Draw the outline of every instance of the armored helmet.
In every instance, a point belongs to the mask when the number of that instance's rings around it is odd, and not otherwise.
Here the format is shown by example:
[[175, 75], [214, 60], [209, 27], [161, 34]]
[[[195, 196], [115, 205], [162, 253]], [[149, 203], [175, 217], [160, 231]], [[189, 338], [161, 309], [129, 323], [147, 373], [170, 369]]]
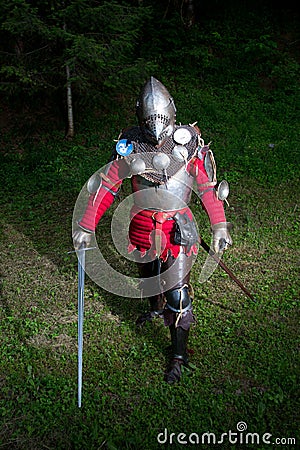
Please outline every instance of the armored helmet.
[[154, 77], [151, 77], [144, 86], [137, 102], [136, 109], [139, 124], [143, 129], [148, 139], [157, 144], [161, 144], [165, 139], [171, 135], [174, 129], [176, 118], [176, 108], [173, 99], [164, 85]]

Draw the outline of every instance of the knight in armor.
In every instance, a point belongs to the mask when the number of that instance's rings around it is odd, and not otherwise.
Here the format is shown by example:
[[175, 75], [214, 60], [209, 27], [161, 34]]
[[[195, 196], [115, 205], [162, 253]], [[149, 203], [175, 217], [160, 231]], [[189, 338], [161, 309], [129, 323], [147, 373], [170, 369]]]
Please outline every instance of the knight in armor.
[[190, 327], [194, 322], [190, 277], [193, 255], [197, 254], [199, 237], [196, 225], [189, 207], [193, 184], [196, 183], [202, 205], [208, 216], [211, 224], [213, 248], [215, 252], [226, 249], [232, 242], [225, 216], [223, 202], [218, 196], [216, 190], [217, 185], [215, 164], [212, 152], [202, 139], [200, 131], [196, 125], [177, 125], [175, 104], [166, 87], [152, 76], [142, 90], [136, 106], [139, 125], [125, 130], [121, 134], [111, 160], [105, 173], [101, 173], [101, 182], [96, 192], [90, 195], [86, 209], [73, 236], [75, 248], [79, 248], [83, 241], [88, 246], [99, 221], [105, 212], [112, 204], [124, 179], [130, 177], [134, 196], [134, 204], [131, 210], [129, 233], [129, 252], [136, 252], [139, 271], [142, 280], [159, 280], [158, 292], [149, 296], [150, 311], [136, 321], [140, 326], [146, 321], [161, 316], [170, 330], [172, 354], [170, 363], [164, 379], [171, 384], [180, 380], [183, 365], [188, 365], [188, 355], [187, 346]]

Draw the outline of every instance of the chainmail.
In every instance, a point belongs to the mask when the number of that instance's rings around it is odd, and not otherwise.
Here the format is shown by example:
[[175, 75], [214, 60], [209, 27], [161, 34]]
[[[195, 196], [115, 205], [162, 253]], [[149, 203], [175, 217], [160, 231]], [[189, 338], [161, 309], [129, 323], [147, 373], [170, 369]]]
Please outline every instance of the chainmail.
[[[133, 154], [141, 154], [147, 168], [147, 172], [142, 173], [139, 175], [150, 181], [158, 184], [162, 184], [166, 182], [166, 177], [171, 178], [195, 156], [198, 148], [198, 134], [194, 127], [186, 125], [181, 126], [175, 126], [173, 134], [168, 138], [166, 140], [161, 147], [157, 148], [147, 139], [146, 135], [141, 127], [133, 127], [124, 131], [120, 138], [121, 139], [126, 139], [132, 143], [134, 148], [132, 154], [125, 158], [129, 161], [134, 157]], [[183, 146], [187, 149], [188, 154], [185, 161], [181, 161], [174, 157], [172, 152], [175, 146], [178, 145], [173, 138], [174, 132], [179, 128], [185, 128], [191, 133], [191, 140]], [[163, 153], [169, 156], [170, 160], [170, 164], [165, 172], [159, 171], [153, 166], [152, 161], [154, 152], [157, 153]]]

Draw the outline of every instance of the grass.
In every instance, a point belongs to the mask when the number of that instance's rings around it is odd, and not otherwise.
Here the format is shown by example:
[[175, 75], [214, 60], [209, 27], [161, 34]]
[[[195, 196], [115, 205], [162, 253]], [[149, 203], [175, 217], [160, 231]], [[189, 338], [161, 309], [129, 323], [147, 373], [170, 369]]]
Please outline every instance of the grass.
[[[219, 268], [204, 286], [196, 280], [205, 257], [201, 252], [193, 270], [197, 324], [192, 330], [190, 345], [194, 352], [192, 359], [197, 368], [193, 373], [185, 373], [180, 386], [170, 387], [162, 382], [169, 342], [168, 332], [159, 320], [141, 331], [135, 329], [134, 320], [146, 307], [146, 301], [119, 298], [102, 291], [87, 279], [85, 317], [83, 407], [79, 410], [76, 403], [77, 362], [76, 259], [66, 253], [71, 248], [70, 235], [71, 206], [66, 195], [56, 196], [51, 192], [32, 192], [29, 198], [13, 202], [1, 217], [2, 287], [1, 331], [1, 448], [35, 449], [158, 448], [157, 435], [167, 429], [169, 433], [203, 433], [210, 430], [220, 436], [241, 421], [247, 422], [249, 432], [270, 433], [275, 437], [295, 437], [298, 406], [297, 390], [298, 300], [297, 262], [299, 245], [297, 225], [297, 200], [290, 195], [290, 184], [281, 184], [279, 199], [277, 190], [265, 189], [246, 179], [233, 186], [227, 216], [235, 225], [233, 248], [227, 253], [224, 260], [255, 295], [258, 303], [250, 302]], [[198, 208], [196, 199], [193, 206], [200, 224], [206, 223]], [[32, 204], [32, 215], [24, 207]], [[221, 448], [240, 448], [232, 444]], [[209, 240], [207, 225], [205, 238]]]
[[[43, 135], [39, 142], [34, 138], [21, 142], [9, 133], [2, 138], [3, 157], [0, 170], [4, 184], [0, 195], [1, 293], [0, 328], [0, 449], [137, 449], [182, 448], [176, 440], [180, 434], [213, 432], [220, 439], [222, 433], [236, 432], [238, 422], [246, 422], [248, 433], [259, 433], [260, 443], [243, 444], [226, 439], [217, 447], [226, 449], [271, 448], [261, 440], [264, 433], [272, 433], [272, 442], [283, 437], [281, 448], [299, 448], [299, 337], [299, 204], [297, 120], [293, 100], [289, 96], [283, 109], [283, 98], [275, 92], [273, 106], [260, 102], [264, 91], [254, 91], [252, 85], [234, 93], [232, 87], [195, 90], [192, 104], [187, 100], [182, 108], [184, 122], [200, 118], [203, 135], [206, 141], [212, 140], [220, 176], [230, 180], [231, 193], [226, 211], [227, 217], [234, 225], [233, 246], [224, 256], [224, 261], [256, 297], [256, 303], [250, 301], [219, 267], [205, 284], [199, 283], [199, 275], [206, 256], [201, 251], [191, 273], [195, 296], [194, 308], [198, 323], [192, 328], [190, 342], [194, 371], [185, 370], [182, 382], [173, 388], [162, 381], [168, 357], [169, 332], [158, 319], [141, 330], [135, 328], [134, 321], [147, 307], [147, 301], [119, 297], [106, 292], [87, 278], [85, 302], [83, 407], [77, 408], [77, 257], [66, 253], [72, 249], [71, 234], [72, 211], [79, 191], [89, 176], [106, 162], [113, 139], [119, 132], [118, 116], [106, 121], [112, 126], [103, 133], [92, 127], [80, 131], [73, 142], [65, 142], [56, 134]], [[127, 274], [135, 273], [132, 265], [116, 254], [110, 255], [109, 225], [116, 204], [105, 216], [98, 229], [99, 240], [106, 243], [103, 253]], [[211, 241], [207, 219], [200, 210], [199, 200], [194, 198], [192, 208], [205, 241]], [[184, 101], [184, 89], [179, 89], [177, 107]], [[169, 432], [164, 445], [157, 442], [158, 433], [163, 441], [166, 428]], [[129, 191], [128, 185], [121, 194], [121, 200]], [[212, 448], [206, 440], [200, 448]], [[288, 443], [287, 438], [296, 438], [296, 443]], [[192, 443], [184, 447], [198, 448]]]

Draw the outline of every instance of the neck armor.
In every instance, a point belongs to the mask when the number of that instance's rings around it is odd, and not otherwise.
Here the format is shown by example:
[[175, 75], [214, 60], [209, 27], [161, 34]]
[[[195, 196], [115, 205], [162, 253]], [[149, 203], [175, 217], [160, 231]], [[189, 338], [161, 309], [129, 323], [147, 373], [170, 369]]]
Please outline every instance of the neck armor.
[[167, 138], [172, 135], [174, 128], [176, 117], [176, 108], [173, 99], [164, 85], [159, 81], [153, 77], [151, 77], [142, 90], [136, 105], [136, 111], [140, 127], [144, 133], [146, 138], [155, 145], [159, 145]]

